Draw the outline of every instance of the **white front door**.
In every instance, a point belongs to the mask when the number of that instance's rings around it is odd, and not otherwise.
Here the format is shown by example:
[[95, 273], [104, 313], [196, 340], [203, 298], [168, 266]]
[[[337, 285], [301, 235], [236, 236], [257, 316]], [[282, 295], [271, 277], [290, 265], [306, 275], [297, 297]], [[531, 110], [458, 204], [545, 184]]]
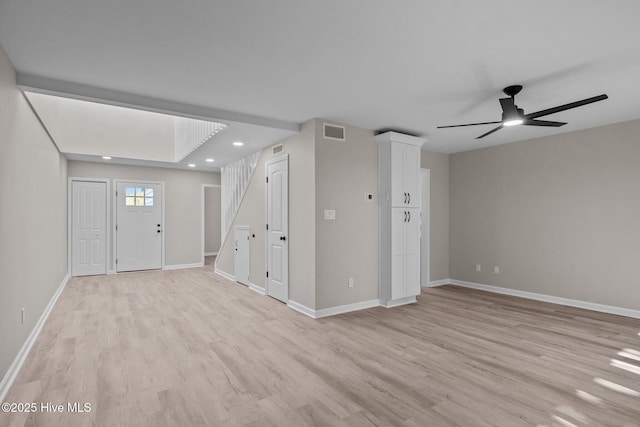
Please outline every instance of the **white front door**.
[[250, 231], [249, 227], [243, 226], [235, 226], [234, 237], [235, 255], [234, 262], [235, 280], [240, 283], [247, 285], [249, 285], [250, 268], [250, 242], [249, 237]]
[[80, 276], [106, 274], [106, 182], [72, 181], [72, 242], [71, 246], [72, 262], [72, 276]]
[[116, 272], [157, 269], [162, 268], [162, 235], [163, 231], [162, 212], [162, 185], [155, 183], [127, 182], [119, 181], [117, 185], [116, 202], [116, 237], [117, 241], [116, 258]]
[[267, 279], [266, 294], [283, 302], [288, 302], [288, 247], [289, 243], [288, 228], [288, 157], [266, 163], [267, 206]]

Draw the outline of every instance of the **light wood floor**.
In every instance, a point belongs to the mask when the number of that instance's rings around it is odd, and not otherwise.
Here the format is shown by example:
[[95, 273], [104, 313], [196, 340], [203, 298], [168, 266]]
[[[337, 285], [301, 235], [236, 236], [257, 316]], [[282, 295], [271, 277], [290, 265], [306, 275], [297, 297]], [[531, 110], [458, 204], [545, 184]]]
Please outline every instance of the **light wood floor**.
[[639, 426], [640, 418], [640, 320], [620, 317], [449, 286], [425, 290], [417, 304], [391, 309], [377, 308], [314, 321], [274, 300], [215, 276], [209, 268], [134, 273], [71, 279], [63, 293], [5, 401], [10, 402], [90, 402], [93, 411], [82, 414], [0, 414], [0, 425], [201, 426], [388, 426]]

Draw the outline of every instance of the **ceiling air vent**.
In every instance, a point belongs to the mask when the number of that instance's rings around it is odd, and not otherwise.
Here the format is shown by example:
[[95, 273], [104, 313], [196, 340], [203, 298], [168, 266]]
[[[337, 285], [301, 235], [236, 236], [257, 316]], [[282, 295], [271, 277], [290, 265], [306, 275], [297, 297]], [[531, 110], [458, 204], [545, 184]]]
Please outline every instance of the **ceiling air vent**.
[[274, 146], [272, 149], [272, 154], [274, 155], [283, 152], [283, 144], [281, 144]]
[[338, 141], [345, 141], [345, 127], [341, 126], [324, 123], [323, 131], [323, 135], [325, 139], [333, 140]]

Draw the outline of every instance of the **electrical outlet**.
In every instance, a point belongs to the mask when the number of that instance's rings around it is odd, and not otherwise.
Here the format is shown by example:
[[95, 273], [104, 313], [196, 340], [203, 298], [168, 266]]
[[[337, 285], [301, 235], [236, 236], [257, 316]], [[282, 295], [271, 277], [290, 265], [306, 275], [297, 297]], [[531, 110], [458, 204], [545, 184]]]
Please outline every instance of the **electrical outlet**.
[[500, 275], [500, 270], [499, 266], [494, 266], [494, 274], [498, 275], [499, 273]]
[[350, 288], [354, 287], [354, 278], [350, 277], [348, 281], [348, 287]]
[[475, 271], [477, 272], [481, 272], [481, 264], [476, 264]]

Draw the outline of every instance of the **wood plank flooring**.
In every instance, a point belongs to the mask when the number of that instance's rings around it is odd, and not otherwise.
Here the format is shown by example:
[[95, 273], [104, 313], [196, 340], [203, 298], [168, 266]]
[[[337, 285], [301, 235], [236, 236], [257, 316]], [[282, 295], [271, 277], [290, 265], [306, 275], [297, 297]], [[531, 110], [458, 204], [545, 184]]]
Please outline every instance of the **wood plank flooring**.
[[66, 287], [5, 401], [12, 402], [91, 403], [91, 413], [0, 414], [0, 426], [526, 426], [640, 426], [640, 320], [621, 317], [449, 286], [424, 290], [417, 304], [391, 309], [377, 308], [319, 320], [310, 319], [276, 301], [214, 275], [211, 266], [196, 269], [131, 273], [71, 279]]

